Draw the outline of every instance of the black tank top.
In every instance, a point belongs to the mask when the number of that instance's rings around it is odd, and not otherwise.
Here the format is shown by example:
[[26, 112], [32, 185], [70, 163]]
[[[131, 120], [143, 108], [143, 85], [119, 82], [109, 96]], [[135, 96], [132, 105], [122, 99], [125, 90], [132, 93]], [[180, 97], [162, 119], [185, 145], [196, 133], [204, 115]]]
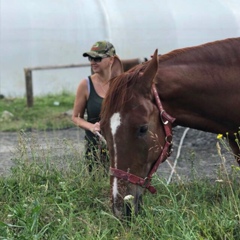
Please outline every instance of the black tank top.
[[[87, 78], [89, 78], [90, 92], [86, 107], [87, 115], [87, 121], [91, 123], [95, 123], [100, 121], [100, 114], [103, 98], [99, 96], [96, 92], [90, 76]], [[89, 138], [87, 139], [95, 142], [95, 140], [93, 140], [97, 137], [90, 131], [86, 130], [85, 129], [86, 135]]]

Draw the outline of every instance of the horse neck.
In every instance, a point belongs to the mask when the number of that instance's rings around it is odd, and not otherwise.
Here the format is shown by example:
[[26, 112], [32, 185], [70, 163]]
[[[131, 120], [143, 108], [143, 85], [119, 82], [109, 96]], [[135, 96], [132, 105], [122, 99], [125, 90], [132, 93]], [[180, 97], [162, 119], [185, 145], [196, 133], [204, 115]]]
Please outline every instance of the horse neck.
[[[196, 69], [196, 67], [191, 68], [191, 64], [184, 67], [184, 71], [181, 69], [182, 65], [177, 66], [175, 65], [160, 67], [158, 73], [156, 80], [157, 80], [157, 89], [164, 108], [167, 113], [176, 119], [175, 124], [176, 125], [186, 126], [202, 130], [203, 121], [208, 118], [211, 113], [210, 108], [207, 101], [206, 96], [212, 96], [214, 93], [214, 88], [210, 87], [207, 82], [205, 84], [201, 79], [202, 74], [200, 69]], [[203, 115], [198, 114], [203, 112]], [[192, 75], [192, 78], [188, 77]]]
[[[164, 108], [166, 112], [176, 119], [175, 124], [189, 127], [205, 131], [217, 133], [238, 127], [237, 124], [236, 119], [240, 119], [240, 113], [236, 112], [229, 114], [225, 114], [232, 108], [238, 109], [238, 102], [236, 98], [238, 92], [240, 88], [240, 81], [236, 81], [234, 77], [240, 74], [239, 68], [226, 63], [224, 66], [215, 64], [214, 68], [211, 64], [200, 64], [196, 65], [189, 62], [189, 64], [178, 64], [160, 65], [156, 79], [157, 83], [157, 89]], [[219, 119], [224, 119], [225, 124], [219, 121]], [[232, 123], [236, 121], [236, 126]], [[229, 126], [228, 122], [233, 124]]]

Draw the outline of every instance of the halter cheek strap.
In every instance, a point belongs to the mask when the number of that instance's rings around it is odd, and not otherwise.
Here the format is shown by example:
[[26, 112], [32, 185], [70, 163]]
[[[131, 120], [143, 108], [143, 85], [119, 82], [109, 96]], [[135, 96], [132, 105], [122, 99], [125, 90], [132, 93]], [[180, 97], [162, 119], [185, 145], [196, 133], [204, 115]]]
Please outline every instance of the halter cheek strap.
[[155, 85], [153, 83], [152, 89], [156, 102], [157, 105], [160, 112], [160, 117], [164, 127], [165, 135], [165, 144], [161, 153], [158, 159], [155, 163], [151, 170], [146, 178], [142, 178], [133, 174], [124, 171], [119, 169], [113, 168], [110, 167], [110, 175], [115, 177], [121, 179], [125, 180], [133, 184], [135, 184], [139, 185], [144, 188], [148, 189], [151, 193], [155, 193], [156, 189], [151, 184], [152, 175], [156, 172], [159, 166], [171, 153], [170, 148], [171, 150], [172, 142], [172, 124], [175, 120], [176, 119], [167, 114], [163, 108], [163, 107], [156, 89]]

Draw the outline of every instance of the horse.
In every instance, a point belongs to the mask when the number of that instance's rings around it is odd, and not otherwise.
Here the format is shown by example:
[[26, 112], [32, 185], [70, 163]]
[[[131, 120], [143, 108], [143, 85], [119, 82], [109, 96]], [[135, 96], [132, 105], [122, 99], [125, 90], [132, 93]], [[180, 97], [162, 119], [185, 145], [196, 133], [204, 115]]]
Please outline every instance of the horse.
[[[160, 164], [165, 161], [171, 152], [172, 138], [172, 128], [178, 125], [212, 133], [225, 135], [240, 166], [240, 152], [237, 137], [239, 133], [240, 113], [240, 38], [229, 38], [191, 47], [177, 49], [158, 57], [158, 50], [155, 50], [154, 54], [150, 60], [144, 63], [140, 64], [112, 79], [109, 90], [103, 104], [101, 114], [101, 131], [106, 140], [110, 158], [110, 172], [111, 198], [113, 213], [119, 218], [132, 214], [131, 209], [137, 214], [142, 203], [142, 197], [146, 189], [153, 193], [157, 191], [151, 183], [152, 176]], [[130, 195], [133, 199], [133, 209], [123, 202]]]

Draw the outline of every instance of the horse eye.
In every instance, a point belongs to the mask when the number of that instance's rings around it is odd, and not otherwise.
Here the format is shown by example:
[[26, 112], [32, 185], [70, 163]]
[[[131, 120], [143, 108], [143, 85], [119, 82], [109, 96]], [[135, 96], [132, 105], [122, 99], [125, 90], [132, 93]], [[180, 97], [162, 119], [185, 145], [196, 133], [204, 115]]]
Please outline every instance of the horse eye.
[[144, 126], [140, 126], [140, 128], [138, 130], [138, 136], [141, 137], [145, 135], [147, 133], [148, 129], [148, 125], [142, 125]]

